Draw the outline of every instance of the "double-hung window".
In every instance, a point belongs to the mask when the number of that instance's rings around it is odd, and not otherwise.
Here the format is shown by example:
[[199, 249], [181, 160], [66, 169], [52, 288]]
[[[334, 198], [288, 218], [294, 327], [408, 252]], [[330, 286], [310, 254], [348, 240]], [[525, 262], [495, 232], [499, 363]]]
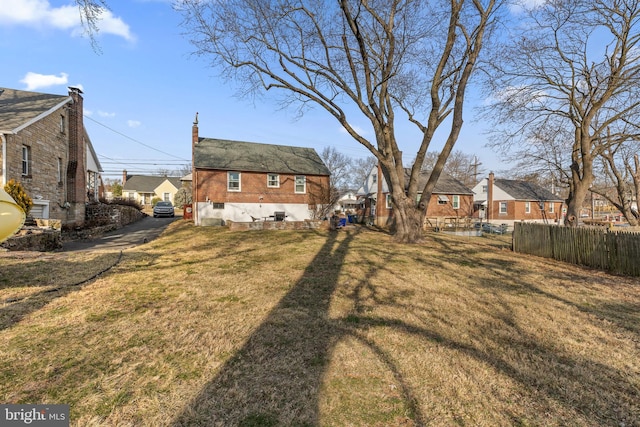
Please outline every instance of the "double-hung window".
[[460, 207], [460, 196], [458, 195], [453, 195], [452, 198], [452, 208], [455, 209], [459, 209]]
[[267, 177], [267, 187], [274, 188], [278, 188], [280, 187], [280, 183], [279, 176], [278, 174], [268, 174]]
[[305, 176], [297, 175], [299, 176], [295, 176], [295, 193], [306, 193], [306, 176]]
[[528, 214], [531, 212], [530, 202], [525, 202], [525, 213]]
[[500, 202], [499, 209], [499, 213], [502, 214], [507, 214], [507, 202]]
[[62, 158], [58, 158], [57, 167], [57, 178], [58, 184], [62, 184], [63, 182], [63, 162]]
[[549, 201], [548, 206], [549, 213], [554, 213], [554, 203]]
[[29, 176], [31, 173], [31, 149], [28, 145], [23, 145], [22, 148], [22, 175], [25, 176]]
[[228, 172], [228, 181], [227, 179], [228, 187], [228, 191], [232, 191], [237, 192], [241, 191], [241, 173], [239, 172]]

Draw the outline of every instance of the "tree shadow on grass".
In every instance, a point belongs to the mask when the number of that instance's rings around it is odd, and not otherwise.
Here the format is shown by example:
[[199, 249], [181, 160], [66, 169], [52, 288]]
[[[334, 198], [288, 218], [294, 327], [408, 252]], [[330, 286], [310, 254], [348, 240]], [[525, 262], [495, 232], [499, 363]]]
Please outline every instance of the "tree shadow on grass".
[[336, 343], [349, 331], [329, 318], [330, 303], [337, 286], [343, 263], [355, 234], [350, 232], [329, 233], [325, 243], [315, 257], [306, 268], [301, 278], [283, 298], [237, 353], [222, 366], [216, 377], [204, 387], [173, 422], [173, 426], [197, 425], [218, 426], [238, 425], [243, 426], [319, 426], [319, 396], [324, 376]]
[[341, 241], [336, 233], [332, 233], [311, 263], [307, 267], [302, 277], [282, 299], [265, 320], [249, 338], [245, 344], [220, 370], [218, 374], [200, 393], [177, 418], [173, 425], [177, 426], [188, 425], [316, 425], [318, 421], [317, 397], [319, 392], [325, 367], [337, 338], [328, 320], [329, 303], [337, 284], [342, 263], [353, 236], [346, 233]]

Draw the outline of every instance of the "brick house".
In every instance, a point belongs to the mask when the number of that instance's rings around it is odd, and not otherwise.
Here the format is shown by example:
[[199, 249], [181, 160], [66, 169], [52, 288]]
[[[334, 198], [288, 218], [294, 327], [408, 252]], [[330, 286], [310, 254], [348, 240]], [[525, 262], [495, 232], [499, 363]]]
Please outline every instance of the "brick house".
[[[458, 221], [456, 220], [471, 218], [473, 210], [473, 192], [459, 181], [442, 173], [432, 193], [426, 213], [427, 223], [438, 224]], [[358, 190], [358, 194], [364, 202], [364, 208], [359, 213], [359, 220], [367, 219], [380, 226], [390, 226], [393, 221], [393, 209], [388, 185], [379, 165], [371, 169], [362, 187]], [[420, 173], [418, 184], [418, 188], [423, 188], [430, 176], [430, 172], [425, 171]], [[410, 169], [405, 169], [405, 183], [409, 180]]]
[[181, 177], [150, 176], [146, 175], [127, 175], [127, 171], [123, 171], [123, 190], [122, 197], [128, 199], [135, 200], [142, 205], [151, 205], [154, 197], [164, 201], [174, 202], [175, 195], [182, 185]]
[[192, 128], [192, 166], [193, 217], [195, 225], [210, 225], [223, 224], [227, 221], [244, 222], [267, 220], [301, 221], [314, 218], [322, 206], [329, 203], [330, 189], [330, 172], [314, 149], [308, 148], [225, 140], [199, 137], [197, 116]]
[[490, 173], [488, 177], [483, 179], [473, 188], [475, 209], [475, 216], [493, 223], [504, 223], [511, 224], [515, 221], [548, 222], [559, 222], [562, 216], [563, 201], [561, 197], [535, 184], [520, 180], [495, 179], [494, 173]]
[[12, 179], [19, 181], [34, 202], [31, 214], [34, 218], [57, 219], [65, 226], [83, 225], [85, 218], [85, 205], [88, 201], [99, 199], [101, 184], [100, 174], [102, 170], [83, 123], [83, 98], [81, 89], [70, 88], [67, 96], [56, 95], [0, 88], [0, 123], [2, 186]]

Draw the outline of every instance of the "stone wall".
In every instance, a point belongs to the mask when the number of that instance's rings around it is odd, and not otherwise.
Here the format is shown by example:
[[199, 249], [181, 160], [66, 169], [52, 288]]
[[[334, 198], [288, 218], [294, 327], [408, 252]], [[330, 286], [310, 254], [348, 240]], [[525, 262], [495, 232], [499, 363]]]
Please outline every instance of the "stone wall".
[[233, 231], [260, 230], [299, 230], [318, 229], [329, 230], [329, 221], [309, 220], [304, 221], [266, 221], [244, 222], [240, 222], [226, 221], [226, 225]]
[[60, 222], [52, 220], [47, 221], [37, 220], [39, 227], [25, 227], [13, 237], [0, 244], [0, 247], [10, 251], [52, 251], [61, 249], [64, 240], [79, 240], [96, 238], [107, 232], [116, 230], [143, 218], [147, 215], [132, 206], [114, 205], [95, 203], [86, 206], [86, 227], [68, 228], [60, 229]]

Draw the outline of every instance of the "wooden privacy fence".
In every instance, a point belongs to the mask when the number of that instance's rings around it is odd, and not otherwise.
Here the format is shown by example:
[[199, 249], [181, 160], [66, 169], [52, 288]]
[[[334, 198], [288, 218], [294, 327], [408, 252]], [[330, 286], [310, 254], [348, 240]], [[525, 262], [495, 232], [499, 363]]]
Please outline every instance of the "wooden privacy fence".
[[604, 270], [618, 274], [634, 276], [640, 276], [640, 233], [598, 228], [576, 227], [569, 227], [530, 223], [515, 223], [513, 234], [513, 250], [517, 252], [535, 255]]

